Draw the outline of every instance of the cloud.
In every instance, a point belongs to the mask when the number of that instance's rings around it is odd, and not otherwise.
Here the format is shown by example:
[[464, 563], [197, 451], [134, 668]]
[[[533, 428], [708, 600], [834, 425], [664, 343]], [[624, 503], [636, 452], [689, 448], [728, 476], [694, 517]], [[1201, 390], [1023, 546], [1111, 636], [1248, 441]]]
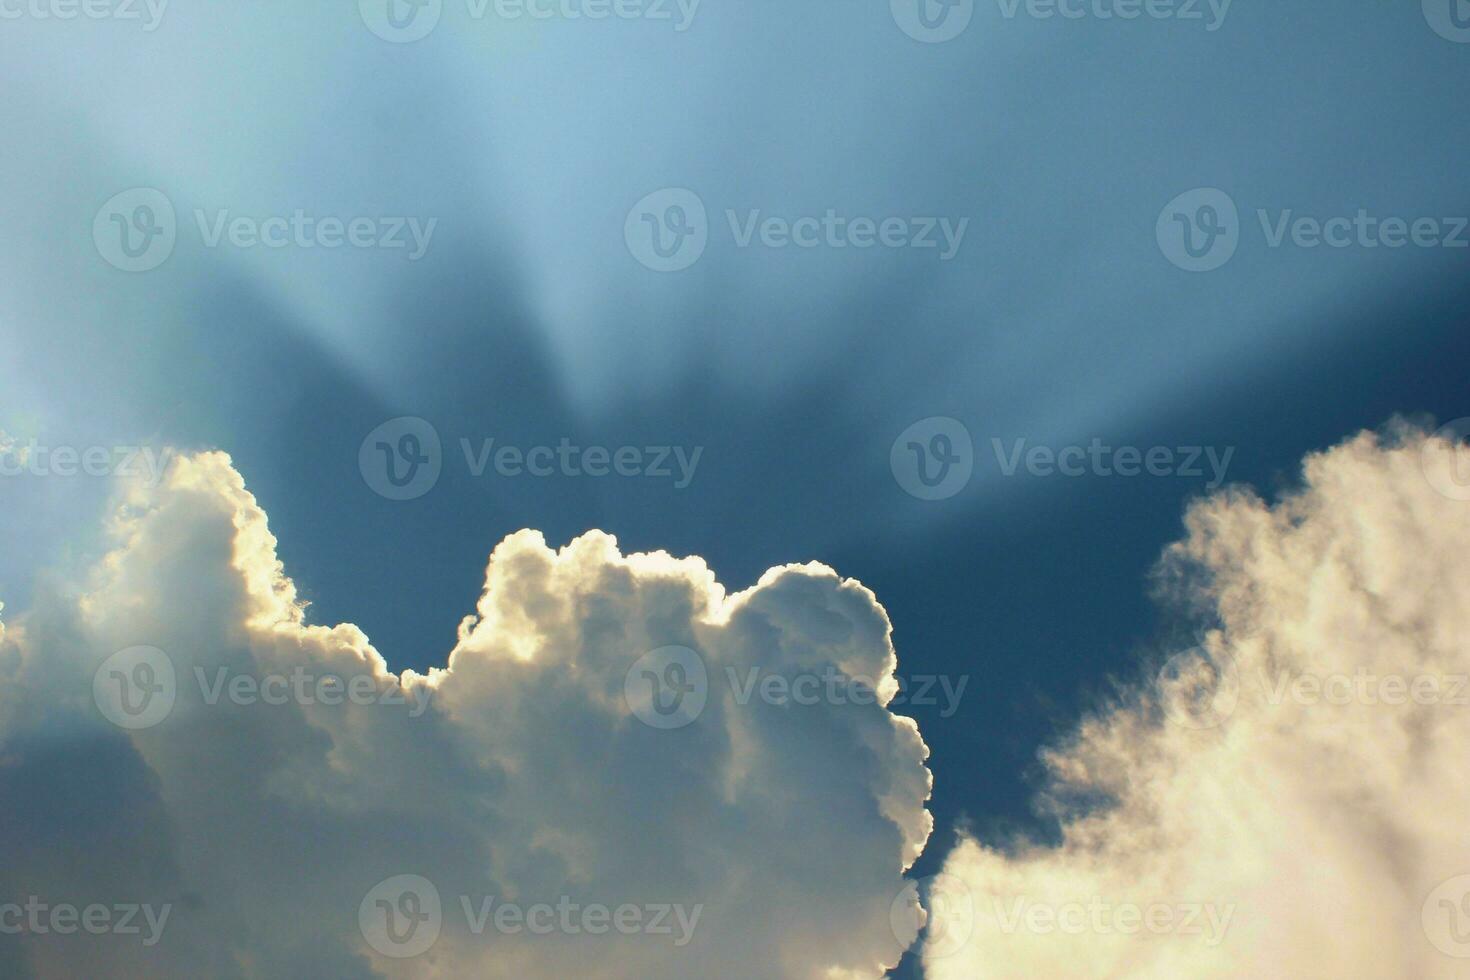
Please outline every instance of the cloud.
[[1228, 491], [1200, 502], [1187, 513], [1187, 538], [1168, 550], [1160, 574], [1168, 593], [1209, 620], [1196, 648], [1166, 664], [1155, 682], [1081, 723], [1071, 738], [1044, 754], [1052, 782], [1044, 801], [1060, 817], [1060, 844], [963, 839], [947, 860], [934, 905], [944, 915], [923, 963], [929, 980], [1019, 977], [1233, 978], [1249, 976], [1464, 977], [1470, 949], [1470, 755], [1470, 649], [1470, 508], [1441, 489], [1454, 483], [1456, 446], [1399, 426], [1384, 437], [1365, 434], [1306, 461], [1304, 487], [1273, 506], [1247, 491]]
[[[160, 486], [127, 485], [110, 521], [113, 548], [77, 588], [52, 587], [0, 632], [0, 798], [6, 801], [6, 832], [0, 836], [0, 931], [27, 918], [20, 935], [0, 934], [0, 968], [15, 976], [646, 977], [733, 976], [876, 977], [900, 956], [889, 907], [930, 832], [928, 755], [915, 724], [886, 710], [896, 661], [887, 617], [872, 592], [818, 564], [771, 569], [751, 590], [728, 595], [701, 559], [620, 554], [612, 536], [592, 531], [557, 551], [531, 530], [506, 538], [490, 556], [484, 593], [442, 670], [396, 675], [357, 627], [310, 625], [261, 510], [224, 454], [178, 457]], [[739, 702], [725, 679], [727, 667], [793, 676], [829, 668], [880, 679], [876, 704]], [[629, 691], [699, 678], [669, 671], [668, 647], [707, 678], [698, 716], [658, 715]], [[146, 915], [168, 914], [151, 945]], [[128, 906], [141, 933], [120, 929]], [[665, 708], [674, 689], [649, 688]]]

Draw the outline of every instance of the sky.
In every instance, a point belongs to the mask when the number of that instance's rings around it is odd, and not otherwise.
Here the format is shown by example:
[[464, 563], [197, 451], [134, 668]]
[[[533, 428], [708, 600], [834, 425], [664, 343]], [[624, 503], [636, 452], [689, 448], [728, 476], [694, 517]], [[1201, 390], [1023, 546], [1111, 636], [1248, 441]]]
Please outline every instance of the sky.
[[[1432, 885], [1470, 871], [1465, 844], [1375, 783], [1322, 790], [1273, 724], [1242, 710], [1206, 748], [1138, 704], [1169, 701], [1158, 665], [1198, 648], [1300, 670], [1372, 666], [1398, 647], [1328, 643], [1326, 633], [1453, 635], [1453, 613], [1408, 597], [1459, 577], [1466, 511], [1435, 485], [1436, 430], [1468, 415], [1470, 134], [1455, 98], [1470, 77], [1470, 3], [1327, 0], [775, 3], [770, 0], [366, 0], [333, 4], [0, 0], [0, 121], [9, 137], [0, 160], [0, 527], [0, 795], [22, 816], [7, 848], [41, 855], [0, 881], [0, 905], [36, 894], [78, 904], [151, 888], [176, 905], [176, 945], [0, 935], [0, 962], [22, 977], [106, 966], [121, 975], [430, 976], [483, 965], [472, 927], [413, 957], [384, 956], [356, 921], [356, 898], [392, 873], [424, 875], [450, 894], [704, 903], [698, 960], [721, 975], [878, 976], [905, 952], [889, 911], [905, 880], [962, 880], [977, 903], [1008, 881], [1034, 902], [1069, 873], [1142, 904], [1208, 884], [1227, 891], [1243, 918], [1205, 959], [1168, 943], [1115, 950], [1116, 930], [1032, 946], [976, 928], [957, 951], [913, 949], [893, 976], [1219, 975], [1286, 961], [1318, 894], [1304, 886], [1276, 916], [1248, 917], [1273, 889], [1190, 861], [1189, 828], [1321, 833], [1322, 889], [1349, 897], [1387, 887], [1348, 855], [1390, 855], [1406, 909], [1366, 928], [1394, 941], [1345, 961], [1346, 976], [1454, 975], [1417, 920]], [[86, 689], [110, 654], [138, 646], [167, 650], [189, 684], [193, 669], [358, 664], [384, 689], [426, 696], [428, 725], [382, 711], [208, 704], [139, 732], [111, 724]], [[587, 935], [511, 944], [498, 968], [524, 975], [688, 976], [689, 963], [645, 934], [600, 955]], [[617, 692], [642, 656], [672, 646], [699, 650], [716, 693], [686, 731], [643, 726]], [[720, 688], [743, 668], [902, 678], [903, 700], [794, 713]], [[1465, 712], [1447, 722], [1370, 715], [1354, 758], [1363, 773], [1407, 766], [1398, 722], [1447, 758]], [[1176, 793], [1135, 800], [1114, 773], [1208, 794], [1259, 779], [1253, 798], [1299, 802], [1192, 821]], [[1391, 660], [1401, 670], [1458, 677], [1465, 646], [1436, 641]], [[1326, 798], [1382, 801], [1384, 828], [1323, 830]], [[1443, 778], [1420, 787], [1429, 810], [1463, 805], [1465, 788]], [[1259, 554], [1288, 555], [1314, 587], [1304, 598]], [[104, 869], [80, 870], [73, 850], [99, 838], [115, 844]], [[200, 831], [214, 820], [246, 842], [228, 859]], [[262, 911], [294, 862], [312, 883]], [[1333, 740], [1318, 703], [1295, 726]], [[1179, 598], [1179, 562], [1210, 572]], [[1316, 656], [1280, 653], [1303, 634], [1321, 641]]]

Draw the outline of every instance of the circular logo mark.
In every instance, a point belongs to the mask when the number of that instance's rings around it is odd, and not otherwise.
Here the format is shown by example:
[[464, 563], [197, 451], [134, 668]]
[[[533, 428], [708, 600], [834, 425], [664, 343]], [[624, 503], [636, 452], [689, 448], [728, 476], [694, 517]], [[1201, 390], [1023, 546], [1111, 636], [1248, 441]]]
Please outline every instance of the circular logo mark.
[[171, 256], [177, 240], [177, 225], [175, 211], [171, 202], [162, 192], [152, 188], [140, 187], [121, 192], [108, 200], [96, 214], [93, 226], [93, 240], [98, 253], [111, 265], [125, 272], [145, 272], [159, 267]]
[[1233, 713], [1239, 701], [1240, 689], [1238, 670], [1230, 654], [1222, 654], [1219, 661], [1194, 651], [1187, 651], [1171, 657], [1159, 671], [1157, 681], [1160, 700], [1164, 711], [1171, 721], [1185, 727], [1198, 730], [1215, 728]]
[[1216, 188], [1201, 188], [1179, 195], [1165, 207], [1158, 218], [1156, 233], [1159, 246], [1166, 258], [1178, 268], [1191, 272], [1209, 272], [1222, 267], [1232, 259], [1240, 243], [1241, 228], [1237, 206], [1228, 194]]
[[1422, 925], [1430, 943], [1440, 952], [1449, 957], [1465, 959], [1470, 957], [1470, 875], [1461, 875], [1443, 882], [1430, 893], [1422, 907]]
[[656, 272], [677, 272], [688, 268], [701, 258], [708, 244], [709, 230], [706, 208], [701, 199], [692, 191], [680, 188], [668, 188], [645, 196], [630, 211], [625, 223], [625, 241], [630, 252], [639, 263]]
[[359, 0], [360, 15], [370, 31], [381, 39], [393, 43], [408, 43], [420, 40], [433, 31], [439, 22], [442, 12], [442, 0]]
[[[1430, 485], [1443, 496], [1460, 501], [1470, 500], [1470, 443], [1470, 418], [1460, 418], [1440, 428], [1432, 439], [1426, 441], [1421, 449], [1421, 469]], [[1444, 450], [1447, 442], [1449, 451]]]
[[173, 709], [177, 694], [176, 674], [172, 660], [163, 650], [149, 646], [136, 646], [119, 651], [106, 659], [95, 672], [93, 680], [94, 700], [105, 719], [126, 730], [140, 730], [153, 727], [167, 718]]
[[963, 423], [949, 417], [931, 417], [911, 425], [893, 443], [890, 453], [890, 464], [894, 477], [904, 491], [921, 500], [936, 501], [949, 498], [960, 492], [969, 482], [973, 473], [974, 451], [970, 433]]
[[961, 35], [968, 27], [974, 15], [974, 0], [890, 0], [891, 11], [896, 24], [910, 37], [923, 43], [943, 43]]
[[415, 957], [428, 951], [438, 939], [442, 926], [442, 909], [440, 895], [431, 881], [419, 875], [398, 875], [382, 881], [366, 894], [359, 906], [359, 925], [363, 937], [372, 948], [384, 956], [397, 959]]
[[890, 924], [893, 934], [903, 950], [911, 949], [923, 930], [925, 935], [923, 953], [926, 958], [942, 958], [954, 955], [969, 942], [974, 930], [974, 905], [973, 896], [963, 881], [953, 875], [942, 874], [918, 881], [909, 881], [892, 904], [890, 910]]
[[364, 440], [359, 451], [359, 467], [365, 483], [375, 492], [386, 499], [401, 501], [416, 499], [426, 494], [436, 485], [442, 470], [442, 446], [437, 430], [425, 419], [414, 417], [398, 417], [375, 428]]
[[1470, 43], [1470, 0], [1422, 0], [1424, 14], [1431, 28], [1442, 37], [1456, 43]]
[[645, 654], [634, 663], [625, 676], [624, 695], [630, 711], [644, 723], [656, 729], [669, 730], [682, 728], [694, 722], [704, 710], [708, 697], [708, 673], [702, 657], [694, 650], [681, 646], [666, 646]]

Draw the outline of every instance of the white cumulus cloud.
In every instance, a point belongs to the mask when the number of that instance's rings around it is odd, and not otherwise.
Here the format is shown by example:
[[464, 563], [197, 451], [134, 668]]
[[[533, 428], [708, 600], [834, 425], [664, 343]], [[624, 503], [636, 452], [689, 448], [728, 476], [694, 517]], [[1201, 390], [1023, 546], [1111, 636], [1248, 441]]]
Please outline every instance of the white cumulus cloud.
[[1304, 487], [1274, 505], [1242, 490], [1199, 501], [1187, 514], [1187, 537], [1167, 552], [1161, 578], [1178, 599], [1206, 616], [1197, 647], [1167, 664], [1155, 681], [1088, 719], [1044, 757], [1053, 781], [1045, 801], [1057, 808], [1062, 836], [1057, 844], [964, 838], [948, 858], [934, 905], [943, 916], [923, 963], [929, 980], [1007, 978], [1465, 977], [1470, 971], [1470, 647], [1470, 505], [1454, 497], [1457, 445], [1400, 426], [1388, 436], [1363, 435], [1306, 461]]
[[[442, 669], [397, 675], [356, 626], [310, 626], [257, 503], [222, 453], [177, 458], [161, 486], [128, 486], [112, 520], [113, 549], [82, 584], [48, 589], [0, 632], [0, 906], [0, 928], [27, 919], [19, 934], [0, 935], [0, 973], [17, 976], [282, 977], [877, 977], [900, 956], [889, 907], [930, 834], [928, 753], [915, 724], [886, 710], [896, 661], [887, 617], [872, 592], [818, 564], [773, 569], [748, 591], [728, 595], [701, 559], [620, 554], [613, 537], [592, 531], [557, 551], [530, 530], [506, 538], [490, 556], [483, 596]], [[707, 678], [704, 708], [677, 728], [646, 724], [630, 706], [625, 687], [640, 657], [671, 646], [695, 652]], [[876, 704], [738, 702], [726, 677], [753, 668], [786, 676], [832, 669], [879, 680]], [[141, 933], [114, 928], [132, 905]]]

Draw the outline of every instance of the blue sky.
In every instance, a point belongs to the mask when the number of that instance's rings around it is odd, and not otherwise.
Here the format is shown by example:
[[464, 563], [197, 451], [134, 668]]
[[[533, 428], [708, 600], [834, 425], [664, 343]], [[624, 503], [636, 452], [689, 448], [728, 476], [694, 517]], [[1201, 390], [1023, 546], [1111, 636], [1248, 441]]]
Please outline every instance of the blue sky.
[[[21, 17], [0, 24], [5, 83], [0, 252], [10, 273], [0, 291], [0, 429], [23, 444], [225, 449], [266, 513], [313, 623], [360, 625], [394, 670], [442, 666], [479, 594], [488, 551], [519, 528], [538, 528], [555, 547], [592, 528], [615, 534], [623, 550], [702, 556], [733, 591], [780, 563], [820, 561], [872, 588], [893, 622], [900, 674], [970, 678], [958, 710], [911, 709], [933, 754], [935, 835], [914, 873], [936, 873], [957, 830], [1054, 832], [1033, 810], [1040, 747], [1190, 632], [1151, 599], [1150, 572], [1210, 476], [1005, 475], [992, 443], [1231, 449], [1227, 478], [1272, 494], [1298, 483], [1302, 456], [1401, 414], [1444, 422], [1466, 414], [1470, 250], [1445, 241], [1470, 206], [1470, 132], [1457, 96], [1470, 78], [1470, 45], [1438, 34], [1417, 4], [1335, 0], [1202, 6], [1203, 19], [1047, 17], [980, 1], [963, 33], [936, 44], [913, 39], [887, 3], [702, 2], [681, 31], [681, 18], [506, 20], [448, 0], [432, 33], [409, 44], [378, 38], [350, 5], [176, 3], [156, 23]], [[0, 478], [8, 544], [0, 552], [0, 602], [25, 610], [47, 580], [96, 558], [107, 480]], [[692, 478], [475, 475], [463, 449], [496, 446], [700, 447]], [[954, 496], [932, 502], [906, 494], [889, 461], [898, 434], [933, 416], [958, 419], [973, 440], [974, 475]], [[412, 501], [385, 499], [358, 464], [365, 437], [402, 415], [427, 420], [442, 442], [436, 485]], [[146, 187], [174, 208], [174, 248], [157, 268], [127, 273], [93, 239], [113, 195]], [[1199, 188], [1219, 188], [1235, 207], [1236, 251], [1219, 269], [1189, 272], [1158, 233], [1165, 206]], [[702, 206], [707, 245], [687, 269], [659, 273], [625, 233], [647, 195], [683, 188]], [[749, 221], [825, 216], [900, 221], [909, 239], [930, 225], [941, 247], [777, 246], [739, 231]], [[211, 222], [297, 213], [372, 220], [374, 248], [265, 247], [209, 238]], [[1377, 221], [1435, 219], [1432, 245], [1317, 247], [1301, 228], [1272, 246], [1272, 229], [1363, 213]], [[423, 249], [378, 247], [389, 233], [434, 221]], [[646, 212], [671, 221], [661, 197]]]

